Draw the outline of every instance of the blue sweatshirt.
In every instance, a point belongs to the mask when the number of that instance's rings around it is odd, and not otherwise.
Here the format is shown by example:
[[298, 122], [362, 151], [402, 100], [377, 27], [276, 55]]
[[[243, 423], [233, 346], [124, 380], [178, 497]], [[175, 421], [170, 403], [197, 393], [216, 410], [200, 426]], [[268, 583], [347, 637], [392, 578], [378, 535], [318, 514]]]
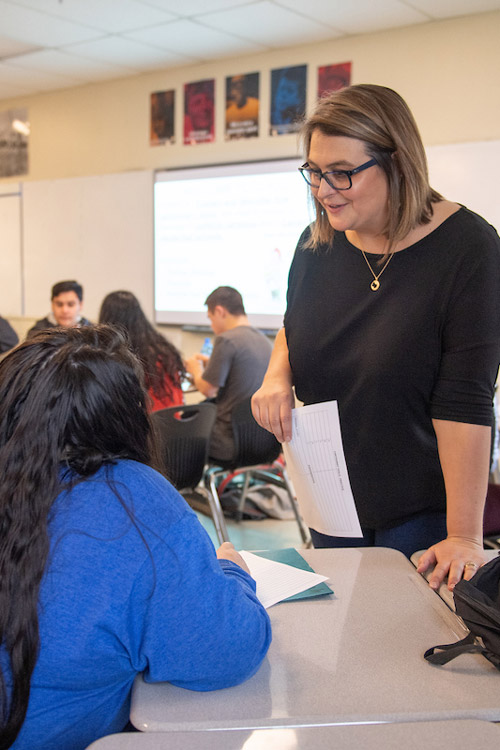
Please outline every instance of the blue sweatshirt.
[[142, 671], [148, 682], [166, 681], [191, 690], [205, 691], [236, 685], [254, 674], [265, 656], [272, 636], [268, 615], [256, 597], [254, 580], [233, 562], [217, 560], [210, 539], [185, 501], [161, 475], [145, 465], [125, 460], [101, 469], [97, 474], [56, 498], [49, 523], [51, 552], [40, 594], [39, 612], [41, 647], [31, 684], [31, 694], [27, 718], [13, 748], [20, 750], [81, 750], [97, 738], [121, 730], [128, 721], [131, 688], [136, 675]]

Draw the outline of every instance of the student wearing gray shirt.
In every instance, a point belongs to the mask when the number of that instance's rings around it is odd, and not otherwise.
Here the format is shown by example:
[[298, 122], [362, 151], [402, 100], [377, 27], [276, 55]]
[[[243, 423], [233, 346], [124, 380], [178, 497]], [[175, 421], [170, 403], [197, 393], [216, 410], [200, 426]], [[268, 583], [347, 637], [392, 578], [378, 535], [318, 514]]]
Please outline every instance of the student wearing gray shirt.
[[236, 404], [249, 397], [260, 387], [269, 362], [272, 346], [267, 337], [249, 324], [245, 311], [241, 294], [233, 287], [223, 286], [214, 290], [205, 301], [211, 326], [216, 335], [213, 351], [210, 357], [200, 353], [186, 360], [186, 370], [192, 377], [195, 387], [208, 398], [215, 399], [217, 407], [217, 415], [211, 439], [209, 453], [212, 460], [227, 461], [233, 459], [234, 447], [231, 419], [232, 411]]

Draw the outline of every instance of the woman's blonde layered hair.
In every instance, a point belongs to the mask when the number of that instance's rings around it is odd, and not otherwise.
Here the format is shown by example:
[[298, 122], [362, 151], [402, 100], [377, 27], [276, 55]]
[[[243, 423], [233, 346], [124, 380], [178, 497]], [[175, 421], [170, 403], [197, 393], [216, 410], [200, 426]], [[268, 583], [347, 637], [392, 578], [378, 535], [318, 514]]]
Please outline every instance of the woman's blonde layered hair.
[[[388, 238], [388, 251], [418, 225], [428, 223], [433, 215], [432, 202], [441, 201], [442, 197], [429, 186], [426, 155], [416, 123], [408, 106], [399, 94], [389, 88], [377, 85], [360, 84], [344, 88], [320, 99], [313, 112], [303, 123], [301, 134], [306, 160], [309, 152], [312, 134], [318, 129], [324, 135], [354, 138], [363, 141], [369, 158], [374, 158], [387, 177], [389, 189], [389, 207], [386, 234]], [[321, 244], [329, 244], [333, 238], [334, 231], [323, 208], [311, 191], [316, 213], [316, 220], [312, 226], [308, 246], [314, 250]]]

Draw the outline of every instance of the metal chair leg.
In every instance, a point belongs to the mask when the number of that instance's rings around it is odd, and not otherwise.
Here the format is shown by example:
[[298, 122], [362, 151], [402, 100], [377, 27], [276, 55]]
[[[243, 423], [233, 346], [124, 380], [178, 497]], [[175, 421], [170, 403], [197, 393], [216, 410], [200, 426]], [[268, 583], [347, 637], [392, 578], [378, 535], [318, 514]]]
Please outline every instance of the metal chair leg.
[[215, 473], [207, 472], [205, 476], [205, 485], [209, 504], [215, 529], [218, 539], [221, 544], [226, 541], [230, 541], [229, 538], [223, 512], [215, 483]]
[[239, 500], [238, 506], [236, 510], [235, 517], [236, 521], [239, 522], [242, 520], [246, 498], [247, 493], [252, 475], [252, 471], [248, 471], [244, 473], [244, 481], [243, 486], [241, 492], [241, 496]]

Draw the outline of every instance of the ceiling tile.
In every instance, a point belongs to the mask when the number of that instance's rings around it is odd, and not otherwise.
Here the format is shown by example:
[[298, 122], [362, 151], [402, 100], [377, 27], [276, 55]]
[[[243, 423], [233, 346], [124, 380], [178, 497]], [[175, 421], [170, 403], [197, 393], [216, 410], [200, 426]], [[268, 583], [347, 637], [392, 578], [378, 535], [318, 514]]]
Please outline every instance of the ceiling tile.
[[176, 14], [182, 17], [190, 17], [197, 14], [229, 8], [237, 6], [249, 4], [249, 0], [182, 0], [182, 3], [177, 0], [138, 0], [138, 2], [168, 11]]
[[67, 75], [82, 82], [103, 80], [124, 75], [124, 67], [74, 55], [67, 51], [55, 50], [42, 50], [10, 59], [8, 65], [14, 67], [29, 70], [39, 70], [49, 74], [57, 74], [64, 70]]
[[422, 12], [415, 10], [405, 3], [397, 0], [383, 0], [383, 2], [374, 2], [374, 0], [355, 0], [355, 2], [345, 2], [345, 0], [307, 0], [307, 4], [301, 0], [280, 0], [280, 4], [319, 22], [326, 23], [344, 33], [352, 34], [363, 33], [394, 27], [398, 27], [428, 21], [429, 17]]
[[426, 13], [433, 19], [452, 17], [474, 13], [480, 13], [500, 9], [500, 0], [412, 0], [412, 6]]
[[91, 28], [109, 32], [118, 32], [133, 28], [161, 23], [177, 18], [177, 14], [173, 14], [159, 8], [133, 0], [78, 0], [60, 1], [54, 0], [7, 0], [12, 4], [26, 7], [46, 13], [50, 16], [85, 25]]
[[38, 46], [28, 44], [6, 37], [0, 36], [0, 58], [16, 55], [20, 55], [38, 49]]
[[126, 38], [131, 38], [181, 54], [187, 55], [196, 60], [201, 60], [218, 56], [222, 57], [232, 54], [241, 54], [261, 51], [265, 49], [261, 44], [252, 43], [189, 20], [181, 20], [155, 27], [125, 34]]
[[50, 16], [46, 14], [0, 0], [0, 19], [2, 34], [21, 41], [39, 46], [57, 46], [92, 39], [99, 35], [96, 31], [87, 27]]
[[177, 64], [188, 59], [169, 50], [156, 47], [149, 46], [138, 41], [120, 36], [112, 36], [89, 42], [73, 45], [66, 50], [79, 56], [117, 65], [135, 72], [150, 68], [151, 66], [162, 65], [166, 66], [173, 63]]
[[0, 98], [20, 96], [34, 91], [55, 89], [88, 82], [126, 76], [145, 71], [253, 53], [350, 34], [373, 32], [427, 21], [500, 9], [500, 0], [149, 0], [0, 0], [0, 63], [11, 67], [0, 69]]
[[199, 16], [199, 20], [208, 26], [257, 42], [263, 43], [271, 47], [286, 46], [335, 37], [337, 32], [323, 22], [312, 20], [265, 0], [245, 6], [215, 13], [206, 13]]

